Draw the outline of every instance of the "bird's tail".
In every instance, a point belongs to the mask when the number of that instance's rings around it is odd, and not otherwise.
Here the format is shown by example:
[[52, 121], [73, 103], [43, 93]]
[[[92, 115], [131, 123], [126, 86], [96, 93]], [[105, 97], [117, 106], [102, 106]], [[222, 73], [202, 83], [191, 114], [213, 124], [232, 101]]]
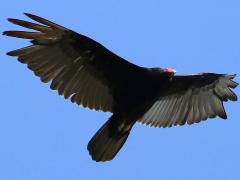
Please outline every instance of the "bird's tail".
[[92, 138], [88, 144], [88, 150], [93, 160], [98, 161], [105, 161], [112, 160], [121, 148], [125, 142], [127, 138], [134, 123], [130, 124], [127, 124], [123, 122], [125, 121], [120, 121], [120, 119], [116, 120], [118, 119], [113, 115], [96, 133]]

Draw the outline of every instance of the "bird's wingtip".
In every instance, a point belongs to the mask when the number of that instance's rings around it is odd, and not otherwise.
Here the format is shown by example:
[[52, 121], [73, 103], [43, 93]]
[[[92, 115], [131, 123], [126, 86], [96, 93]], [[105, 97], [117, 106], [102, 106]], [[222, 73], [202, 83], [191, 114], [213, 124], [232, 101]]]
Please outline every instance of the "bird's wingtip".
[[37, 16], [31, 13], [29, 13], [25, 12], [24, 15], [32, 19], [32, 18], [37, 17]]
[[237, 75], [238, 74], [227, 74], [224, 76], [231, 78], [229, 79], [234, 79]]
[[13, 19], [14, 18], [7, 18], [7, 21], [11, 22]]
[[32, 15], [31, 13], [24, 12], [23, 14], [27, 16]]
[[11, 56], [13, 56], [12, 51], [8, 52], [7, 51], [6, 55]]
[[3, 30], [2, 35], [9, 36], [9, 31], [4, 31]]

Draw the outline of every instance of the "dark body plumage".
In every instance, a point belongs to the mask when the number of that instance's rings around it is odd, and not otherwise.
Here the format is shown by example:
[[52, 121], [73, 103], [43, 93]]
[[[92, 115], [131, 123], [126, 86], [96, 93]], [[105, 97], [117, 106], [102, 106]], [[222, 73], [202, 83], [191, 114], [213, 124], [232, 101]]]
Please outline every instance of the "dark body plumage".
[[9, 19], [10, 22], [31, 29], [37, 30], [37, 32], [9, 31], [4, 31], [4, 35], [21, 38], [31, 39], [32, 45], [24, 48], [12, 51], [6, 54], [13, 56], [17, 56], [19, 61], [27, 65], [43, 82], [47, 82], [51, 81], [51, 89], [57, 90], [61, 96], [62, 95], [73, 102], [92, 109], [111, 112], [114, 114], [110, 118], [98, 131], [90, 141], [88, 145], [88, 149], [93, 159], [97, 161], [104, 161], [113, 159], [126, 140], [133, 125], [138, 122], [156, 127], [170, 127], [176, 125], [180, 125], [197, 123], [208, 118], [213, 118], [217, 116], [226, 119], [227, 117], [224, 109], [223, 102], [228, 100], [237, 101], [237, 96], [232, 92], [231, 88], [235, 88], [238, 84], [232, 80], [236, 75], [230, 75], [210, 73], [206, 73], [191, 75], [179, 76], [160, 68], [148, 68], [140, 67], [129, 62], [116, 55], [95, 41], [85, 36], [79, 34], [66, 28], [34, 15], [26, 14], [27, 16], [42, 24], [38, 24], [16, 19]]

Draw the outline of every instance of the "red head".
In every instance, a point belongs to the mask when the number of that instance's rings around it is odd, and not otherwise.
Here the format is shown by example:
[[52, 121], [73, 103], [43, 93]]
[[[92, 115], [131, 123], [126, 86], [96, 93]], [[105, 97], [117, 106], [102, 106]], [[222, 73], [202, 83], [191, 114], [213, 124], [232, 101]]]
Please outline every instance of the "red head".
[[163, 72], [174, 74], [176, 73], [176, 70], [172, 68], [165, 68], [164, 67]]

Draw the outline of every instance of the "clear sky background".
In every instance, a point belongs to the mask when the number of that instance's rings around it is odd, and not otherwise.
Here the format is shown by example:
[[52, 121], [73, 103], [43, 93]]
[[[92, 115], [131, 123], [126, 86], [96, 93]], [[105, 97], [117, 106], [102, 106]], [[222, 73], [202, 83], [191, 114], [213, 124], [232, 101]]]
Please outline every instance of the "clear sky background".
[[[133, 179], [143, 180], [150, 179], [173, 180], [240, 180], [240, 102], [234, 103], [230, 102], [225, 104], [228, 115], [227, 121], [218, 118], [209, 120], [196, 125], [177, 127], [166, 129], [156, 129], [136, 124], [125, 145], [113, 161], [102, 163], [97, 163], [91, 160], [86, 147], [92, 136], [109, 117], [109, 113], [98, 112], [85, 109], [65, 100], [49, 88], [49, 84], [43, 84], [25, 65], [21, 64], [14, 58], [6, 56], [5, 52], [28, 45], [27, 41], [0, 36], [0, 94], [1, 99], [0, 108], [0, 180], [79, 180], [108, 179], [114, 180]], [[18, 29], [22, 29], [8, 23], [5, 18], [11, 17], [25, 19], [22, 12], [27, 12], [42, 16], [83, 34], [91, 37], [101, 43], [112, 51], [138, 65], [150, 67], [174, 67], [179, 74], [184, 74], [201, 72], [232, 73], [240, 74], [240, 0], [170, 0], [166, 1], [160, 0], [124, 0], [120, 1], [112, 0], [93, 0], [85, 1], [79, 0], [55, 1], [43, 0], [39, 1], [25, 0], [9, 0], [1, 2], [0, 21], [0, 31]], [[240, 87], [234, 91], [240, 96]], [[235, 80], [240, 82], [239, 75]]]

